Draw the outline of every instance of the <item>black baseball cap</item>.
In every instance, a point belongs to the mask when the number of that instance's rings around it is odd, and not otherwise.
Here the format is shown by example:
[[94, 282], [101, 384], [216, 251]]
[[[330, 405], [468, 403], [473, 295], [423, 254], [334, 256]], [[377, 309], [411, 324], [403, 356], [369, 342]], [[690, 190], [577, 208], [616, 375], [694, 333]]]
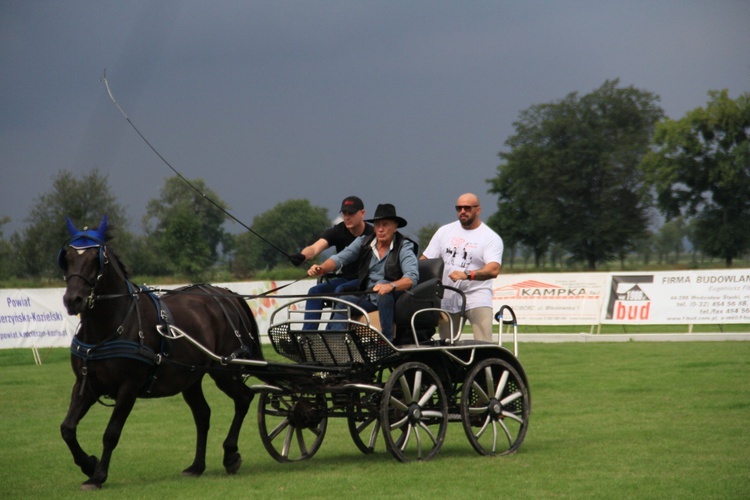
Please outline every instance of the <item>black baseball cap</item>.
[[359, 197], [354, 196], [350, 196], [345, 198], [342, 202], [340, 212], [352, 214], [364, 209], [364, 205], [362, 201]]

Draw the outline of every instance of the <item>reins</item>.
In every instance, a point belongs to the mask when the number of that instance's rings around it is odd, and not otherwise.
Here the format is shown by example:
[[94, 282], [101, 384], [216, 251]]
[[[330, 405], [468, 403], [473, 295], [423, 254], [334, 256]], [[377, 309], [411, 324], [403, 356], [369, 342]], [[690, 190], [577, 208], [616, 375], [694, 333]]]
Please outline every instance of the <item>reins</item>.
[[[156, 293], [164, 294], [175, 293], [191, 295], [223, 297], [227, 294], [217, 294], [193, 292], [181, 289], [147, 288], [142, 288], [131, 293], [125, 294], [115, 294], [95, 295], [96, 300], [103, 300], [119, 298], [130, 295]], [[273, 296], [276, 298], [288, 299], [305, 298], [310, 298], [333, 297], [348, 295], [362, 295], [372, 293], [372, 290], [354, 290], [338, 293], [333, 292], [322, 294], [307, 293], [303, 294], [279, 294]], [[232, 292], [229, 295], [246, 300], [254, 300], [266, 297], [307, 278], [303, 277], [280, 286], [266, 291], [260, 294], [243, 294]]]

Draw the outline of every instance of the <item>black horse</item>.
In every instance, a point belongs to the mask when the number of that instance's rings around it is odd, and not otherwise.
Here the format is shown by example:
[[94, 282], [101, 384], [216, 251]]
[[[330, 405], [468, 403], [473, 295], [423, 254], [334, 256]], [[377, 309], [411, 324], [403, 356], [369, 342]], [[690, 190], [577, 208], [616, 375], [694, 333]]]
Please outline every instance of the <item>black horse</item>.
[[[138, 397], [154, 398], [181, 394], [192, 411], [197, 431], [196, 451], [193, 463], [183, 471], [183, 475], [198, 476], [205, 470], [205, 455], [210, 413], [201, 385], [204, 374], [208, 372], [220, 389], [234, 401], [235, 414], [228, 434], [223, 444], [224, 452], [223, 464], [228, 474], [236, 473], [242, 462], [238, 449], [238, 435], [254, 394], [243, 382], [243, 367], [227, 361], [238, 358], [262, 360], [257, 324], [246, 302], [228, 290], [208, 285], [196, 285], [169, 292], [159, 297], [132, 284], [122, 263], [107, 245], [108, 239], [106, 215], [97, 230], [77, 230], [68, 218], [69, 241], [60, 251], [58, 262], [64, 272], [67, 285], [63, 300], [69, 315], [80, 315], [80, 325], [71, 345], [71, 362], [76, 378], [67, 415], [61, 426], [62, 437], [72, 453], [75, 462], [89, 479], [82, 484], [82, 489], [98, 489], [106, 481], [112, 453], [118, 443], [124, 424]], [[112, 414], [104, 433], [101, 459], [84, 452], [76, 437], [77, 425], [91, 407], [104, 396], [114, 401]], [[211, 361], [207, 355], [183, 339], [170, 339], [156, 331], [160, 325], [163, 332], [172, 324], [222, 358], [222, 362]]]

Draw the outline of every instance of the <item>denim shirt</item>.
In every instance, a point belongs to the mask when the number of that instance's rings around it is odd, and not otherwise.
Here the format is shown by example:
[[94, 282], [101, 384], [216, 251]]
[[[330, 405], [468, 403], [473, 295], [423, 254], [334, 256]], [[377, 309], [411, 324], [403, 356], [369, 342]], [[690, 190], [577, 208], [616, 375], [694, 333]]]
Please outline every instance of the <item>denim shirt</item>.
[[[408, 277], [411, 281], [413, 286], [418, 283], [419, 275], [417, 257], [413, 249], [413, 245], [409, 240], [405, 239], [402, 245], [399, 255], [399, 260], [402, 272], [404, 277]], [[393, 240], [389, 249], [381, 260], [379, 259], [377, 249], [377, 238], [374, 238], [371, 244], [373, 250], [369, 269], [367, 289], [369, 289], [380, 281], [384, 281], [386, 259], [393, 248]], [[338, 269], [344, 265], [354, 262], [358, 259], [361, 252], [363, 243], [366, 238], [365, 236], [360, 236], [352, 243], [340, 252], [330, 257]]]

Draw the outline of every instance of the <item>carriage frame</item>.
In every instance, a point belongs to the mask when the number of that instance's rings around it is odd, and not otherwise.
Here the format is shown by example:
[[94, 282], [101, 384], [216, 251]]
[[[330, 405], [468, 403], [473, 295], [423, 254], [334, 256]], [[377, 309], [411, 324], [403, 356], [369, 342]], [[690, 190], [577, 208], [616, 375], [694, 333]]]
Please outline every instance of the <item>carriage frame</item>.
[[[502, 306], [494, 316], [500, 325], [497, 343], [462, 338], [462, 327], [448, 339], [419, 338], [417, 324], [419, 315], [446, 312], [439, 308], [421, 308], [411, 315], [411, 338], [396, 345], [386, 338], [364, 310], [339, 298], [325, 297], [325, 308], [315, 330], [304, 330], [304, 297], [293, 300], [273, 311], [268, 336], [274, 350], [293, 363], [220, 357], [204, 348], [187, 333], [172, 325], [159, 327], [160, 334], [171, 339], [185, 338], [218, 363], [243, 365], [245, 379], [258, 378], [261, 383], [248, 386], [259, 395], [258, 424], [261, 439], [267, 452], [280, 463], [310, 459], [321, 448], [330, 418], [346, 418], [351, 438], [360, 451], [366, 454], [377, 452], [382, 438], [388, 451], [400, 462], [429, 460], [437, 455], [445, 439], [448, 423], [460, 422], [473, 449], [483, 456], [514, 454], [523, 442], [528, 428], [531, 406], [528, 379], [518, 358], [517, 321], [514, 311], [508, 306]], [[505, 325], [512, 326], [514, 352], [502, 345], [502, 330]], [[350, 315], [342, 320], [333, 319], [333, 310], [345, 305]], [[329, 330], [329, 324], [346, 322], [346, 330]]]

